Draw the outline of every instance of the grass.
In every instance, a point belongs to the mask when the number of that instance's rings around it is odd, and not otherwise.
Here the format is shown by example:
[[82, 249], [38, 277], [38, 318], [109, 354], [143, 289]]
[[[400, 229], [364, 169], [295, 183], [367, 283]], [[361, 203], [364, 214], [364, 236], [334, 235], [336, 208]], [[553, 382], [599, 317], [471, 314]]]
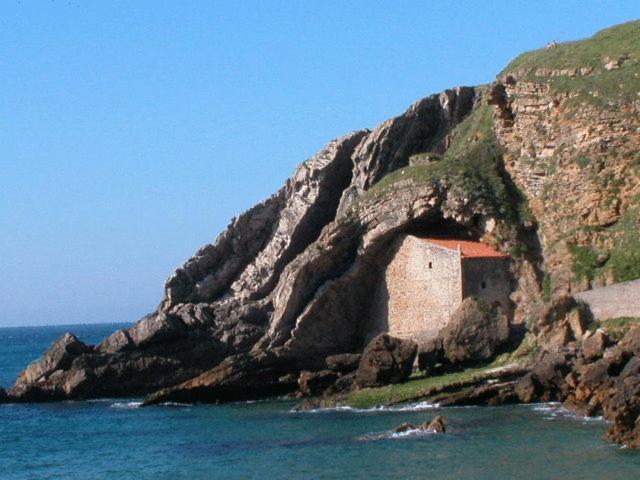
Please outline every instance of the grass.
[[519, 223], [530, 216], [527, 200], [514, 186], [505, 181], [505, 176], [502, 166], [502, 152], [494, 137], [493, 128], [493, 115], [491, 107], [485, 104], [479, 107], [454, 129], [452, 144], [440, 161], [426, 165], [414, 165], [400, 168], [386, 175], [361, 197], [360, 201], [365, 202], [369, 199], [393, 193], [406, 186], [414, 184], [431, 184], [435, 187], [444, 186], [459, 197], [471, 200], [479, 206], [484, 206], [497, 218], [501, 218], [513, 223]]
[[591, 281], [595, 278], [598, 267], [598, 254], [589, 246], [568, 245], [569, 250], [572, 255], [572, 269], [575, 280], [580, 281], [584, 279]]
[[[614, 225], [599, 233], [613, 239], [613, 247], [607, 250], [595, 250], [590, 246], [569, 245], [569, 250], [572, 255], [572, 269], [575, 280], [580, 281], [584, 279], [591, 281], [600, 276], [611, 275], [615, 282], [622, 282], [640, 278], [640, 237], [637, 233], [640, 229], [640, 197], [636, 197], [632, 203], [632, 207], [628, 209]], [[599, 253], [608, 259], [603, 263], [598, 261]]]
[[413, 375], [407, 382], [399, 384], [395, 384], [377, 388], [368, 388], [356, 391], [349, 396], [347, 403], [351, 406], [357, 408], [368, 408], [377, 406], [394, 404], [406, 402], [417, 399], [431, 391], [464, 382], [468, 382], [477, 379], [481, 379], [492, 367], [486, 366], [437, 376], [427, 376], [423, 373]]
[[542, 297], [545, 302], [550, 302], [552, 297], [552, 280], [551, 275], [547, 272], [545, 272], [543, 277], [542, 286]]
[[612, 340], [616, 342], [620, 341], [624, 335], [628, 332], [631, 327], [635, 325], [640, 325], [640, 318], [634, 317], [621, 317], [602, 321], [592, 321], [589, 325], [589, 330], [594, 331], [598, 328], [604, 329]]
[[[577, 98], [578, 102], [588, 102], [602, 106], [619, 99], [635, 100], [640, 89], [640, 28], [640, 21], [633, 21], [606, 29], [585, 40], [562, 43], [552, 49], [540, 49], [520, 55], [506, 67], [502, 74], [518, 71], [527, 71], [526, 80], [548, 82], [556, 92], [573, 92], [578, 94]], [[537, 68], [562, 69], [571, 69], [589, 66], [594, 72], [585, 76], [571, 76], [542, 77], [534, 75]], [[603, 67], [607, 58], [612, 60], [625, 59], [622, 68], [608, 71]]]
[[432, 376], [428, 376], [422, 372], [413, 374], [407, 382], [399, 384], [395, 384], [377, 388], [367, 388], [353, 392], [346, 401], [349, 405], [356, 408], [369, 408], [377, 406], [394, 404], [415, 401], [447, 388], [457, 389], [474, 382], [479, 381], [488, 376], [491, 370], [509, 365], [518, 366], [526, 365], [531, 358], [537, 354], [539, 348], [533, 335], [527, 334], [515, 350], [499, 355], [490, 363], [461, 371]]

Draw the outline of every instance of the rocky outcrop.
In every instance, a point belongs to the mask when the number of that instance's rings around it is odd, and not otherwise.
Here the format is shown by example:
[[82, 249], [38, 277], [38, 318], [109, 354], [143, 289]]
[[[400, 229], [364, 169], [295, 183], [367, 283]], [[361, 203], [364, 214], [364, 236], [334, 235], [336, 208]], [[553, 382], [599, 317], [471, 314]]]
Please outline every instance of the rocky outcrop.
[[446, 433], [446, 424], [445, 419], [441, 416], [437, 416], [430, 421], [426, 421], [422, 424], [416, 425], [409, 423], [404, 423], [393, 429], [393, 433], [403, 433], [413, 431], [422, 431], [432, 433]]
[[[205, 245], [167, 280], [160, 307], [128, 329], [117, 331], [97, 346], [87, 346], [71, 335], [60, 338], [42, 358], [23, 372], [9, 393], [17, 402], [153, 393], [147, 401], [223, 401], [279, 395], [300, 390], [309, 396], [398, 381], [407, 377], [416, 351], [413, 345], [386, 336], [378, 337], [360, 357], [345, 355], [361, 352], [372, 335], [371, 299], [387, 261], [389, 248], [400, 235], [463, 233], [511, 254], [513, 321], [526, 325], [541, 351], [526, 375], [500, 375], [491, 383], [465, 385], [465, 391], [449, 391], [442, 404], [525, 402], [556, 399], [591, 413], [600, 411], [614, 422], [609, 437], [635, 447], [637, 410], [635, 333], [615, 346], [604, 333], [587, 334], [587, 314], [570, 294], [592, 287], [637, 277], [637, 229], [640, 224], [638, 166], [640, 103], [635, 82], [625, 82], [624, 73], [637, 78], [635, 57], [611, 52], [589, 65], [545, 65], [539, 51], [530, 58], [525, 55], [504, 70], [491, 87], [460, 87], [420, 100], [401, 115], [370, 130], [356, 132], [335, 140], [297, 168], [278, 193], [234, 219], [212, 244]], [[439, 362], [462, 365], [485, 361], [493, 356], [509, 335], [506, 316], [497, 309], [468, 299], [432, 346], [422, 346], [421, 362], [427, 369]], [[616, 75], [615, 89], [603, 89], [607, 75]], [[638, 34], [636, 30], [623, 30], [623, 38]], [[609, 31], [596, 46], [612, 37]]]
[[454, 312], [448, 325], [439, 333], [437, 338], [422, 346], [419, 355], [419, 367], [424, 370], [429, 370], [439, 363], [458, 364], [467, 364], [485, 361], [493, 357], [497, 351], [509, 338], [509, 320], [499, 305], [492, 306], [483, 300], [473, 297], [469, 297], [463, 301], [458, 309]]
[[83, 343], [70, 333], [66, 333], [53, 344], [41, 359], [28, 366], [19, 376], [15, 387], [9, 392], [13, 397], [33, 399], [60, 398], [64, 397], [64, 393], [71, 390], [75, 384], [81, 382], [84, 378], [71, 377], [62, 382], [48, 382], [51, 377], [58, 378], [62, 376], [64, 371], [69, 369], [74, 359], [83, 354], [89, 353], [92, 349]]
[[0, 403], [5, 403], [9, 401], [10, 400], [8, 395], [4, 388], [0, 387]]
[[13, 390], [23, 400], [39, 398], [25, 394], [30, 391], [67, 398], [122, 394], [125, 384], [131, 394], [174, 385], [208, 370], [225, 358], [244, 353], [285, 348], [294, 358], [312, 357], [315, 363], [331, 354], [359, 351], [363, 348], [366, 310], [360, 300], [376, 275], [378, 259], [390, 238], [399, 230], [410, 228], [415, 222], [440, 221], [444, 217], [459, 217], [470, 224], [485, 210], [458, 212], [469, 207], [465, 202], [443, 206], [447, 198], [446, 185], [406, 184], [401, 195], [372, 197], [368, 203], [355, 205], [352, 192], [362, 196], [387, 172], [408, 164], [408, 156], [422, 151], [444, 151], [452, 128], [473, 110], [478, 98], [474, 88], [458, 88], [420, 101], [402, 115], [370, 131], [359, 131], [331, 142], [327, 147], [301, 165], [278, 193], [233, 220], [215, 242], [202, 248], [167, 280], [161, 307], [127, 330], [118, 331], [62, 368], [60, 373], [43, 377], [36, 388], [32, 375], [21, 375]]
[[353, 178], [350, 186], [344, 191], [340, 204], [339, 211], [344, 212], [361, 194], [369, 189], [386, 174], [407, 165], [409, 158], [412, 154], [425, 152], [442, 153], [448, 148], [450, 139], [448, 136], [453, 128], [469, 114], [478, 98], [474, 88], [459, 87], [454, 89], [445, 91], [437, 95], [432, 95], [412, 105], [404, 114], [384, 122], [377, 127], [358, 145], [353, 155]]
[[417, 345], [414, 341], [395, 338], [387, 334], [381, 334], [372, 340], [365, 349], [360, 360], [355, 378], [356, 384], [360, 387], [372, 387], [401, 382], [409, 377], [412, 371], [413, 365], [417, 352]]
[[325, 360], [326, 365], [329, 370], [341, 373], [348, 373], [354, 371], [358, 368], [362, 354], [346, 353], [344, 354], [332, 355], [328, 356]]
[[219, 402], [254, 399], [280, 395], [292, 392], [298, 387], [296, 372], [308, 365], [303, 359], [294, 359], [280, 348], [234, 355], [227, 358], [215, 367], [187, 381], [172, 387], [161, 389], [146, 399], [144, 405], [151, 405], [169, 401], [184, 402]]
[[330, 370], [323, 370], [315, 372], [307, 371], [302, 371], [298, 379], [298, 383], [300, 395], [305, 396], [316, 396], [324, 394], [330, 387], [332, 387], [340, 375], [334, 371]]

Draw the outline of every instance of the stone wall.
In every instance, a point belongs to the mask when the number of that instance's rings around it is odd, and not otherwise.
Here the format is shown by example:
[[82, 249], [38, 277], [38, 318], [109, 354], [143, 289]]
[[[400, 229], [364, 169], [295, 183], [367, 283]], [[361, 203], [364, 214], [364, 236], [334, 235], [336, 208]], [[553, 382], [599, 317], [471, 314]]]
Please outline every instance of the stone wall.
[[489, 303], [499, 302], [505, 311], [510, 315], [512, 309], [511, 306], [510, 295], [511, 291], [510, 284], [509, 262], [508, 258], [463, 258], [462, 263], [462, 294], [463, 298], [474, 296], [484, 299]]
[[406, 235], [398, 238], [391, 248], [392, 257], [383, 274], [376, 292], [371, 316], [373, 323], [370, 333], [371, 337], [382, 331], [387, 331], [397, 337], [412, 337], [422, 341], [435, 335], [449, 320], [451, 315], [461, 302], [461, 265], [459, 252], [438, 247], [414, 236]]

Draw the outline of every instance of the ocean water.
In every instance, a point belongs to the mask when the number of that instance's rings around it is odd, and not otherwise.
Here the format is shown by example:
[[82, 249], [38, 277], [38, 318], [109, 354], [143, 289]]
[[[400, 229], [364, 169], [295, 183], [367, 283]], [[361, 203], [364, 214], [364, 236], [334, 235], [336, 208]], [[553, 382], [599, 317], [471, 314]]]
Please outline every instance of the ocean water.
[[[0, 405], [0, 479], [308, 479], [362, 478], [367, 479], [499, 479], [503, 478], [624, 479], [640, 478], [640, 453], [610, 444], [601, 439], [606, 422], [579, 418], [552, 404], [527, 406], [442, 408], [419, 404], [392, 409], [357, 410], [345, 409], [299, 413], [292, 410], [294, 402], [279, 400], [221, 405], [166, 405], [139, 409], [139, 398], [24, 405]], [[35, 358], [68, 327], [0, 328], [0, 385], [8, 386], [22, 367]], [[437, 414], [444, 415], [449, 430], [443, 435], [412, 432], [402, 435], [391, 434], [389, 430], [403, 422], [421, 422]], [[120, 326], [114, 325], [71, 327], [82, 339], [94, 343]]]

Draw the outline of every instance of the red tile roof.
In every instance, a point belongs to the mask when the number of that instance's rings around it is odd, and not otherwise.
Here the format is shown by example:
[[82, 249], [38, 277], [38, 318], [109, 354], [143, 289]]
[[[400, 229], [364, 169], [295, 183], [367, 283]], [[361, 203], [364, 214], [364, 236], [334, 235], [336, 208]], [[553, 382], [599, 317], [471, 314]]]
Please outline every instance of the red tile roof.
[[509, 256], [498, 251], [487, 245], [480, 242], [460, 239], [450, 238], [426, 237], [422, 237], [422, 240], [447, 249], [454, 250], [460, 249], [462, 257], [473, 258], [503, 258]]

